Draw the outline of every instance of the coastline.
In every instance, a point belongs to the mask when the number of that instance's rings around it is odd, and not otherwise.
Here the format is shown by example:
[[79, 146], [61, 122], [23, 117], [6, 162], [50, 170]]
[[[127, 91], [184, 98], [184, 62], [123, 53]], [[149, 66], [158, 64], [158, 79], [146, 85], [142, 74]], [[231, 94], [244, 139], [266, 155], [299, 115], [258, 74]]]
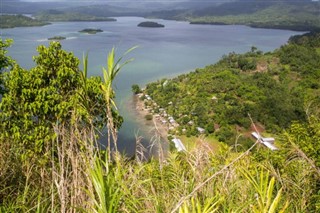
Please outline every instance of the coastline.
[[[175, 147], [178, 151], [185, 151], [195, 148], [193, 147], [204, 148], [211, 151], [219, 147], [215, 139], [213, 144], [209, 144], [214, 140], [208, 140], [208, 138], [203, 136], [196, 137], [196, 136], [186, 139], [186, 136], [181, 136], [176, 137], [175, 135], [169, 134], [170, 130], [173, 130], [180, 125], [172, 117], [167, 114], [165, 110], [161, 108], [159, 113], [154, 113], [153, 107], [158, 105], [153, 101], [149, 95], [144, 93], [137, 94], [132, 97], [132, 107], [135, 112], [136, 120], [143, 125], [147, 127], [148, 131], [148, 135], [151, 136], [150, 142], [151, 146], [156, 145], [156, 149], [158, 153], [165, 153], [161, 158], [166, 156], [170, 149], [170, 143], [173, 143]], [[152, 115], [152, 119], [147, 121], [146, 117], [148, 115]], [[172, 140], [170, 142], [167, 136], [172, 136]], [[189, 141], [193, 140], [195, 141], [191, 143], [185, 141]], [[150, 101], [153, 104], [150, 108]], [[140, 98], [144, 96], [144, 100]], [[145, 102], [148, 103], [146, 107]], [[157, 141], [158, 143], [153, 144]]]
[[152, 114], [146, 107], [145, 109], [144, 101], [139, 98], [139, 93], [138, 95], [134, 95], [133, 100], [134, 110], [135, 110], [137, 115], [139, 118], [139, 120], [144, 120], [147, 126], [148, 125], [149, 126], [151, 131], [150, 130], [151, 135], [153, 135], [157, 137], [159, 137], [166, 142], [168, 142], [168, 138], [167, 140], [168, 134], [168, 128], [166, 125], [162, 124], [160, 120], [159, 120], [153, 115], [152, 120], [146, 120], [145, 116], [149, 114]]
[[162, 124], [160, 120], [155, 117], [157, 116], [152, 115], [152, 120], [147, 120], [145, 116], [152, 113], [145, 107], [144, 102], [145, 101], [141, 100], [139, 94], [135, 95], [133, 95], [132, 100], [132, 110], [133, 110], [136, 117], [136, 121], [147, 127], [142, 133], [142, 135], [146, 134], [146, 138], [149, 142], [149, 146], [151, 153], [151, 155], [156, 156], [163, 160], [169, 151], [168, 128], [165, 124]]

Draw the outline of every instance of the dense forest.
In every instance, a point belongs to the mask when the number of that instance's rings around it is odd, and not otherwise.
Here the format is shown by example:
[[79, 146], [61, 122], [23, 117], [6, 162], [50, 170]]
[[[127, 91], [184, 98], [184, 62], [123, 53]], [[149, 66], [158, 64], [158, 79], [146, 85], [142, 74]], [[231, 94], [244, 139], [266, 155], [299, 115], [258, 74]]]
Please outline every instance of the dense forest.
[[84, 13], [70, 12], [66, 12], [58, 10], [48, 10], [35, 14], [35, 18], [38, 20], [43, 21], [50, 21], [54, 22], [67, 21], [116, 21], [116, 19], [107, 17], [98, 17], [94, 15], [89, 15]]
[[[151, 18], [171, 19], [188, 21], [192, 24], [237, 24], [263, 28], [286, 29], [304, 31], [319, 30], [320, 26], [319, 17], [320, 5], [318, 1], [305, 0], [299, 1], [291, 0], [267, 1], [255, 0], [217, 1], [196, 2], [192, 1], [170, 2], [166, 2], [132, 1], [131, 3], [109, 2], [106, 4], [93, 4], [89, 2], [68, 3], [64, 2], [48, 2], [44, 3], [38, 2], [27, 2], [21, 1], [3, 2], [3, 12], [11, 14], [32, 14], [39, 20], [22, 20], [16, 18], [12, 20], [15, 17], [5, 17], [4, 23], [4, 27], [29, 26], [38, 26], [40, 21], [115, 21], [109, 17], [126, 16], [135, 16]], [[17, 21], [22, 22], [17, 25]]]
[[199, 9], [179, 10], [175, 9], [171, 10], [155, 11], [149, 16], [152, 17], [179, 20], [186, 20], [193, 24], [237, 24], [246, 25], [254, 27], [267, 28], [274, 28], [306, 31], [313, 30], [319, 30], [320, 28], [319, 18], [320, 4], [316, 1], [293, 1], [289, 0], [285, 1], [265, 1], [255, 0], [253, 1], [239, 0]]
[[43, 26], [48, 24], [50, 23], [34, 19], [21, 15], [0, 15], [0, 28], [9, 28], [20, 27], [39, 26]]
[[173, 79], [164, 79], [148, 84], [145, 91], [159, 105], [155, 108], [155, 112], [159, 112], [159, 108], [163, 108], [181, 125], [173, 131], [174, 134], [198, 135], [197, 127], [205, 128], [207, 135], [213, 134], [221, 141], [232, 144], [239, 133], [245, 133], [250, 130], [251, 124], [248, 114], [269, 133], [279, 133], [290, 126], [293, 121], [306, 122], [308, 116], [305, 111], [308, 104], [310, 110], [316, 108], [320, 102], [320, 84], [318, 80], [320, 76], [320, 33], [310, 33], [305, 35], [292, 37], [286, 45], [271, 53], [263, 53], [253, 46], [250, 52], [243, 54], [231, 53], [225, 56], [217, 63], [195, 71], [191, 73], [181, 75]]
[[[7, 53], [12, 44], [11, 40], [0, 40], [0, 93], [2, 98], [0, 104], [0, 212], [199, 212], [318, 212], [320, 208], [320, 167], [319, 70], [320, 40], [319, 33], [310, 33], [302, 36], [293, 36], [288, 43], [272, 53], [263, 53], [254, 47], [246, 54], [231, 53], [221, 59], [218, 63], [172, 79], [161, 80], [147, 86], [148, 93], [179, 120], [181, 114], [206, 128], [207, 134], [215, 134], [222, 142], [220, 148], [213, 150], [201, 143], [202, 137], [193, 142], [200, 144], [195, 148], [186, 152], [166, 152], [158, 148], [158, 158], [145, 159], [144, 149], [137, 138], [137, 153], [132, 159], [122, 155], [116, 150], [117, 130], [121, 125], [122, 118], [118, 113], [114, 100], [116, 95], [111, 85], [122, 66], [130, 61], [122, 62], [122, 57], [117, 58], [113, 48], [109, 53], [106, 67], [102, 69], [102, 77], [87, 77], [88, 57], [83, 57], [83, 69], [78, 68], [80, 61], [70, 52], [63, 50], [60, 42], [51, 42], [49, 46], [38, 46], [38, 55], [34, 57], [35, 66], [29, 70], [22, 69]], [[247, 149], [240, 149], [232, 141], [235, 126], [243, 130], [257, 123], [264, 125], [267, 131], [276, 133], [280, 150], [272, 151], [260, 146], [257, 140]], [[96, 145], [101, 128], [107, 128], [109, 144], [114, 143], [114, 149], [99, 150]], [[160, 147], [160, 141], [154, 140], [154, 147]], [[218, 131], [212, 127], [216, 122], [220, 126]], [[253, 120], [248, 119], [249, 112]], [[189, 134], [194, 134], [191, 128]]]
[[35, 15], [36, 16], [32, 18], [24, 15], [0, 15], [0, 28], [6, 28], [23, 27], [42, 26], [50, 24], [49, 22], [68, 21], [116, 21], [116, 19], [107, 17], [98, 17], [90, 15], [82, 14], [79, 13], [63, 12], [55, 10], [47, 10], [49, 11], [44, 11]]

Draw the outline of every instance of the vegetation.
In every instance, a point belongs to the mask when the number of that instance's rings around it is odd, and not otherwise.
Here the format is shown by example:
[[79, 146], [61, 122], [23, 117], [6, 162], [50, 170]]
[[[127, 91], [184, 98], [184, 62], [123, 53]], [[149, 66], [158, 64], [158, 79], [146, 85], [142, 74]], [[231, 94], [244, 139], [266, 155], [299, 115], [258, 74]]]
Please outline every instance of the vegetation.
[[[232, 145], [220, 144], [218, 149], [213, 150], [204, 145], [199, 145], [187, 152], [174, 152], [165, 153], [159, 148], [155, 151], [153, 147], [162, 147], [157, 139], [150, 149], [159, 155], [159, 159], [153, 158], [148, 159], [143, 155], [144, 149], [138, 140], [135, 159], [129, 159], [119, 154], [116, 149], [98, 150], [99, 130], [106, 125], [110, 136], [116, 144], [117, 136], [117, 128], [122, 124], [114, 103], [115, 94], [111, 84], [120, 70], [128, 61], [120, 64], [122, 58], [116, 59], [114, 49], [108, 54], [107, 67], [103, 69], [103, 80], [98, 77], [87, 78], [88, 56], [83, 57], [83, 72], [78, 68], [79, 60], [70, 53], [63, 50], [59, 42], [52, 42], [48, 47], [38, 46], [39, 55], [34, 57], [35, 67], [27, 71], [23, 69], [5, 54], [12, 41], [0, 41], [1, 47], [0, 55], [1, 71], [8, 70], [3, 74], [3, 84], [4, 92], [0, 107], [0, 212], [200, 212], [320, 212], [320, 163], [319, 159], [320, 123], [320, 111], [319, 88], [312, 80], [312, 76], [317, 76], [320, 67], [305, 67], [310, 63], [316, 66], [319, 60], [292, 51], [295, 50], [304, 51], [303, 47], [310, 51], [312, 57], [317, 57], [312, 50], [319, 54], [318, 34], [310, 34], [292, 38], [289, 43], [273, 53], [264, 54], [253, 48], [251, 52], [243, 55], [231, 54], [223, 58], [219, 63], [183, 76], [186, 88], [191, 90], [185, 94], [196, 97], [189, 104], [195, 107], [196, 103], [201, 107], [207, 91], [198, 92], [199, 83], [194, 80], [199, 78], [206, 87], [201, 88], [215, 91], [210, 95], [211, 107], [223, 100], [226, 114], [233, 107], [235, 112], [227, 122], [245, 124], [245, 115], [238, 123], [236, 115], [239, 106], [234, 99], [244, 104], [250, 103], [260, 111], [259, 102], [266, 103], [267, 98], [286, 98], [283, 104], [288, 108], [282, 109], [273, 101], [275, 114], [285, 113], [289, 116], [297, 116], [301, 119], [290, 123], [283, 117], [278, 121], [268, 120], [272, 126], [287, 126], [286, 130], [279, 133], [278, 141], [282, 148], [275, 153], [263, 148], [256, 142], [245, 150], [238, 149], [242, 135], [240, 133]], [[293, 91], [298, 104], [301, 90], [306, 104], [304, 116], [291, 112], [286, 103], [294, 100], [291, 95]], [[179, 95], [181, 84], [174, 79], [151, 85], [164, 89], [175, 99], [175, 92]], [[247, 126], [256, 125], [248, 118]], [[267, 60], [266, 70], [260, 65]], [[270, 113], [268, 104], [264, 113]], [[188, 81], [192, 81], [193, 87], [189, 87]], [[158, 98], [164, 98], [162, 91]], [[211, 85], [210, 80], [215, 80], [215, 84]], [[251, 77], [257, 81], [250, 83]], [[211, 99], [213, 94], [219, 99]], [[200, 118], [200, 113], [192, 115]], [[173, 100], [172, 106], [178, 106]]]
[[13, 41], [9, 39], [3, 41], [1, 37], [0, 40], [0, 98], [4, 91], [5, 91], [3, 87], [3, 72], [12, 69], [13, 66], [15, 62], [10, 58], [12, 57], [7, 56], [7, 47], [8, 49], [11, 45]]
[[[67, 8], [63, 11], [75, 13], [85, 14], [93, 16], [102, 17], [139, 17], [143, 16], [147, 13], [148, 9], [145, 8], [145, 12], [141, 12], [142, 8], [141, 7], [137, 7], [137, 2], [126, 2], [124, 6], [119, 6], [119, 3], [115, 3], [118, 5], [116, 6], [109, 4], [96, 4], [98, 5], [93, 4], [85, 6], [80, 6], [69, 8]], [[128, 7], [129, 4], [133, 4], [136, 6], [132, 7]]]
[[[272, 53], [263, 53], [254, 47], [247, 54], [239, 54], [231, 53], [220, 60], [217, 64], [208, 66], [202, 69], [198, 69], [189, 74], [184, 74], [172, 79], [164, 79], [148, 84], [145, 92], [159, 105], [154, 109], [157, 113], [161, 107], [180, 124], [174, 134], [198, 135], [197, 126], [205, 129], [207, 134], [213, 134], [221, 141], [230, 144], [234, 143], [237, 133], [245, 134], [253, 128], [247, 117], [249, 113], [254, 118], [254, 122], [261, 124], [262, 128], [273, 133], [278, 133], [291, 125], [293, 121], [306, 121], [305, 108], [306, 104], [318, 100], [320, 89], [319, 80], [320, 56], [318, 50], [320, 46], [319, 39], [320, 33], [312, 33], [304, 36], [296, 36], [290, 39], [289, 43]], [[249, 145], [248, 141], [244, 136], [242, 143]]]
[[73, 21], [115, 21], [117, 20], [113, 18], [103, 17], [99, 17], [82, 13], [72, 12], [66, 12], [58, 10], [48, 10], [37, 14], [35, 16], [37, 20], [46, 21], [56, 22]]
[[140, 87], [138, 86], [140, 85], [135, 84], [133, 85], [132, 86], [132, 92], [135, 94], [141, 93], [142, 91]]
[[57, 40], [57, 41], [61, 40], [65, 40], [66, 38], [67, 37], [59, 36], [56, 36], [48, 38], [48, 40]]
[[[33, 162], [37, 166], [45, 165], [49, 161], [50, 155], [48, 156], [50, 141], [55, 139], [56, 135], [54, 125], [56, 124], [68, 126], [73, 124], [75, 118], [80, 119], [85, 127], [90, 122], [97, 128], [101, 128], [107, 119], [104, 110], [105, 103], [103, 99], [103, 95], [99, 88], [101, 82], [100, 78], [95, 77], [85, 80], [86, 87], [84, 88], [82, 75], [79, 69], [79, 60], [71, 54], [62, 50], [59, 42], [52, 42], [48, 48], [41, 46], [38, 47], [39, 56], [34, 57], [36, 66], [28, 71], [23, 69], [16, 64], [11, 71], [3, 74], [3, 78], [5, 91], [0, 105], [1, 113], [0, 117], [1, 121], [1, 127], [6, 131], [1, 131], [1, 136], [11, 142], [11, 147], [21, 154], [21, 164]], [[87, 119], [90, 114], [91, 120]]]
[[227, 3], [209, 7], [202, 9], [183, 11], [176, 10], [170, 11], [165, 11], [155, 12], [150, 16], [154, 17], [181, 20], [186, 20], [193, 24], [235, 24], [246, 25], [254, 27], [267, 28], [285, 29], [307, 31], [320, 29], [319, 16], [319, 3], [311, 1], [303, 1], [299, 2], [290, 0], [286, 1], [261, 1], [257, 0], [251, 1], [245, 1], [239, 0], [237, 1], [229, 2]]
[[[122, 119], [118, 114], [113, 103], [114, 94], [108, 82], [104, 82], [98, 77], [87, 78], [87, 57], [84, 58], [84, 72], [79, 70], [79, 60], [70, 53], [62, 50], [59, 42], [51, 42], [49, 47], [38, 46], [39, 55], [34, 57], [36, 66], [28, 71], [23, 69], [6, 55], [6, 48], [10, 46], [10, 41], [1, 42], [1, 69], [11, 69], [1, 75], [4, 90], [0, 106], [0, 118], [1, 122], [0, 141], [1, 146], [0, 153], [1, 176], [0, 181], [1, 188], [0, 193], [0, 210], [7, 212], [26, 211], [34, 207], [23, 204], [22, 208], [18, 202], [14, 208], [3, 199], [12, 196], [12, 201], [16, 200], [21, 193], [37, 192], [39, 194], [30, 194], [30, 205], [58, 192], [59, 206], [55, 207], [51, 206], [51, 211], [66, 211], [66, 204], [72, 205], [76, 202], [81, 202], [89, 196], [84, 192], [78, 199], [75, 193], [80, 189], [80, 184], [87, 183], [89, 180], [86, 174], [82, 173], [86, 160], [86, 154], [93, 158], [96, 152], [95, 150], [98, 144], [96, 140], [99, 136], [96, 131], [106, 126], [114, 132], [121, 126]], [[112, 82], [119, 70], [118, 66], [120, 61], [116, 62], [113, 67], [112, 59], [109, 55], [108, 72], [104, 76]], [[71, 184], [79, 184], [76, 189], [67, 183], [71, 173], [78, 179]], [[69, 188], [75, 197], [71, 198], [65, 196]], [[47, 211], [50, 207], [45, 204], [40, 211]], [[107, 151], [111, 154], [111, 145]], [[53, 182], [60, 183], [53, 187]], [[22, 194], [24, 200], [29, 199]]]
[[0, 15], [0, 28], [7, 28], [22, 27], [41, 26], [47, 25], [50, 23], [34, 19], [21, 15]]
[[86, 28], [88, 29], [84, 29], [78, 32], [82, 33], [95, 34], [101, 32], [102, 32], [104, 31], [100, 29], [96, 29]]
[[138, 27], [143, 27], [158, 28], [162, 28], [165, 26], [163, 25], [155, 22], [147, 21], [146, 22], [142, 22], [138, 24]]
[[152, 120], [153, 116], [152, 114], [147, 114], [146, 116], [145, 114], [145, 119], [148, 120]]

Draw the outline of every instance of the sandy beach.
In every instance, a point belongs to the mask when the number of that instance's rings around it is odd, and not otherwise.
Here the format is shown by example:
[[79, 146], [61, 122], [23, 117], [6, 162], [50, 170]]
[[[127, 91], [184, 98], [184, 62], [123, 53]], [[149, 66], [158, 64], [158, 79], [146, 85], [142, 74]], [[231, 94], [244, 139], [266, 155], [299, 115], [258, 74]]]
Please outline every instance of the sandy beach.
[[[166, 154], [169, 150], [168, 133], [168, 128], [166, 124], [162, 124], [162, 122], [153, 115], [153, 116], [152, 120], [147, 120], [145, 117], [146, 115], [151, 114], [153, 114], [148, 111], [149, 110], [145, 108], [144, 101], [140, 99], [138, 95], [134, 95], [133, 100], [133, 106], [135, 113], [137, 117], [137, 121], [142, 123], [145, 126], [147, 126], [147, 130], [144, 132], [147, 132], [150, 137], [151, 142], [149, 143], [152, 144], [153, 142], [157, 142], [156, 143], [160, 141], [162, 151]], [[157, 149], [159, 152], [159, 145]]]
[[168, 141], [167, 136], [168, 138], [168, 128], [164, 123], [163, 125], [159, 119], [157, 119], [153, 114], [153, 116], [152, 120], [148, 121], [146, 120], [145, 116], [152, 113], [149, 112], [148, 109], [146, 109], [144, 105], [144, 101], [140, 100], [140, 99], [137, 94], [134, 97], [134, 104], [137, 114], [140, 118], [141, 119], [143, 118], [150, 127], [150, 129], [155, 136], [160, 136], [162, 140]]

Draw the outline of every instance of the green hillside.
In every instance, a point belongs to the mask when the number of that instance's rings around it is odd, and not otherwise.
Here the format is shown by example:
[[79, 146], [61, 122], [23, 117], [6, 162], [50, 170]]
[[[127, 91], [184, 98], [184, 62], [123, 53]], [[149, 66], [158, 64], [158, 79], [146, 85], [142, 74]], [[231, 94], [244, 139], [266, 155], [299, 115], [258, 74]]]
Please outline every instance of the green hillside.
[[[320, 60], [320, 33], [311, 33], [292, 37], [289, 43], [272, 53], [263, 53], [254, 48], [246, 54], [229, 53], [218, 63], [178, 77], [148, 84], [147, 92], [182, 124], [190, 119], [197, 125], [207, 125], [207, 134], [220, 140], [219, 146], [210, 147], [202, 136], [192, 141], [197, 146], [184, 152], [162, 149], [163, 142], [155, 135], [152, 146], [145, 148], [137, 137], [135, 155], [127, 157], [116, 150], [117, 132], [123, 121], [116, 108], [113, 81], [127, 61], [116, 58], [113, 48], [108, 55], [106, 68], [102, 68], [102, 77], [92, 76], [87, 78], [88, 58], [83, 57], [83, 70], [79, 68], [80, 60], [71, 53], [64, 50], [59, 42], [51, 42], [49, 46], [37, 47], [38, 55], [34, 57], [35, 66], [29, 70], [22, 69], [8, 54], [12, 40], [0, 40], [0, 212], [80, 212], [117, 213], [121, 212], [146, 213], [152, 212], [175, 213], [251, 212], [255, 213], [302, 212], [320, 212], [320, 102], [319, 98]], [[280, 150], [269, 151], [257, 141], [252, 141], [248, 147], [242, 142], [245, 135], [242, 131], [249, 126], [255, 126], [258, 122], [266, 126], [268, 132], [277, 132], [276, 143]], [[99, 149], [98, 140], [103, 126], [109, 134], [107, 142], [115, 146]], [[220, 129], [210, 133], [212, 123], [218, 123]], [[146, 150], [155, 153], [155, 157], [149, 158], [145, 155]], [[253, 122], [247, 117], [247, 113], [251, 114]], [[190, 135], [194, 134], [192, 129], [187, 129]], [[237, 137], [231, 140], [236, 130]]]
[[159, 105], [154, 109], [157, 113], [161, 107], [181, 125], [172, 132], [174, 134], [198, 135], [197, 127], [204, 128], [207, 135], [213, 134], [218, 139], [229, 144], [233, 144], [237, 134], [249, 132], [251, 124], [248, 114], [253, 118], [255, 122], [260, 123], [268, 132], [279, 133], [290, 126], [293, 121], [305, 122], [307, 118], [305, 112], [307, 104], [319, 99], [320, 89], [320, 56], [319, 52], [320, 46], [320, 33], [311, 33], [312, 37], [304, 36], [297, 36], [290, 39], [289, 44], [283, 46], [272, 53], [263, 53], [254, 47], [250, 52], [243, 54], [230, 53], [222, 58], [217, 64], [211, 65], [188, 74], [184, 74], [172, 79], [164, 79], [148, 84], [145, 91]]
[[305, 1], [298, 2], [296, 1], [262, 1], [256, 0], [254, 1], [237, 1], [223, 4], [203, 9], [182, 11], [166, 11], [154, 12], [151, 16], [163, 18], [185, 20], [189, 21], [193, 24], [237, 24], [246, 25], [254, 27], [288, 29], [305, 31], [314, 30], [320, 30], [320, 6], [319, 2]]
[[109, 21], [115, 21], [117, 20], [113, 18], [103, 17], [99, 17], [82, 13], [74, 12], [66, 12], [58, 10], [46, 10], [48, 11], [43, 11], [39, 13], [36, 14], [35, 17], [37, 20], [46, 21], [58, 22], [63, 21]]
[[43, 26], [49, 24], [49, 23], [43, 21], [32, 19], [32, 18], [21, 15], [0, 15], [0, 28], [9, 28], [20, 27], [39, 26]]

